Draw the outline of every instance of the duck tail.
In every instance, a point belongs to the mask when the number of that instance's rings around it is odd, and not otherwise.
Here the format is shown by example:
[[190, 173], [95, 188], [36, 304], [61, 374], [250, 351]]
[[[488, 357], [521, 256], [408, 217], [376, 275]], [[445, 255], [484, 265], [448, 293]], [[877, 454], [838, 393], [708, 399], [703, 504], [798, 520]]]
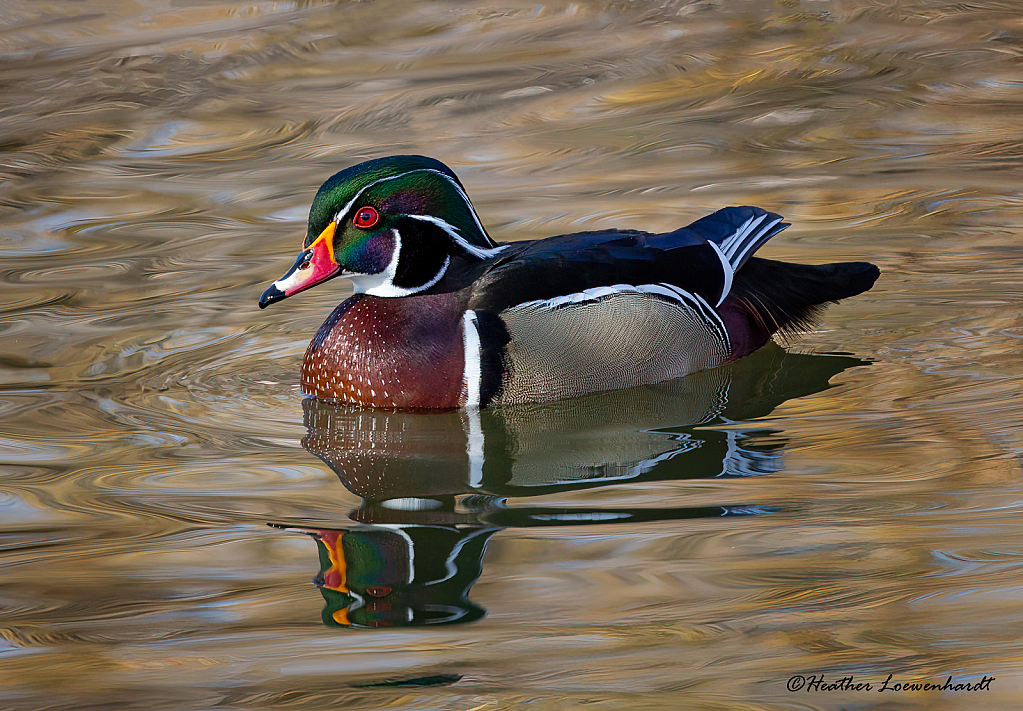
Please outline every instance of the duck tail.
[[812, 327], [827, 304], [865, 292], [872, 287], [881, 272], [875, 265], [865, 262], [852, 262], [817, 265], [801, 265], [751, 257], [735, 274], [730, 297], [741, 303], [765, 341], [775, 332], [789, 334]]

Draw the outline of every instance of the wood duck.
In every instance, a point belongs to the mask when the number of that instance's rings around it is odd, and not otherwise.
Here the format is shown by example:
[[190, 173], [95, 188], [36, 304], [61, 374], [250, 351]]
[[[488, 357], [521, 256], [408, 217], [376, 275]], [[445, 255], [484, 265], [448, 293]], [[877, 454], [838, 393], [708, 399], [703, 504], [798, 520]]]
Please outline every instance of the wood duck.
[[776, 331], [806, 328], [826, 303], [868, 291], [880, 273], [875, 265], [860, 262], [808, 266], [750, 257], [760, 246], [787, 226], [779, 215], [754, 207], [727, 207], [673, 232], [657, 234], [628, 230], [609, 230], [498, 244], [489, 237], [456, 175], [439, 160], [406, 154], [368, 161], [334, 174], [318, 189], [311, 207], [303, 250], [290, 270], [261, 294], [261, 308], [340, 275], [351, 280], [355, 293], [335, 308], [312, 340], [305, 354], [301, 377], [302, 391], [317, 398], [389, 409], [446, 409], [547, 401], [658, 382], [733, 361], [763, 346]]

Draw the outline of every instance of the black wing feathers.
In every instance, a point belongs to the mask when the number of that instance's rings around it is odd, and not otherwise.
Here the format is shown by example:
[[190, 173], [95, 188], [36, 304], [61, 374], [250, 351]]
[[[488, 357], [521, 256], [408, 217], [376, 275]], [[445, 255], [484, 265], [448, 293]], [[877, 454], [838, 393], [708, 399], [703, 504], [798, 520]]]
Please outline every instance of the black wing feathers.
[[549, 299], [595, 287], [622, 284], [637, 285], [666, 282], [702, 296], [712, 304], [716, 302], [723, 282], [723, 272], [720, 259], [709, 245], [695, 235], [679, 240], [671, 237], [677, 234], [653, 235], [647, 233], [610, 231], [567, 235], [523, 244], [512, 243], [474, 285], [469, 308], [499, 311], [529, 301]]
[[727, 207], [674, 232], [659, 234], [630, 231], [611, 231], [571, 234], [530, 242], [511, 243], [493, 262], [487, 263], [474, 273], [468, 308], [497, 312], [526, 302], [549, 299], [602, 286], [667, 283], [702, 297], [714, 307], [728, 281], [721, 255], [734, 267], [729, 294], [743, 301], [768, 335], [778, 330], [793, 331], [810, 326], [825, 304], [867, 291], [880, 274], [876, 266], [862, 261], [811, 266], [774, 261], [749, 256], [762, 244], [787, 226], [778, 215], [753, 207]]

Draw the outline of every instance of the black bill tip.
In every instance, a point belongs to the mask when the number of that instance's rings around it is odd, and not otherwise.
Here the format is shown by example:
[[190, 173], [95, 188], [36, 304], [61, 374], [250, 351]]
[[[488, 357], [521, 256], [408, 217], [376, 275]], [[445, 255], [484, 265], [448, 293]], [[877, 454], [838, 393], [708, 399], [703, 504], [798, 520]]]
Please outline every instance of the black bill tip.
[[258, 303], [260, 309], [264, 309], [271, 304], [286, 298], [286, 294], [275, 286], [277, 285], [271, 285], [261, 296]]

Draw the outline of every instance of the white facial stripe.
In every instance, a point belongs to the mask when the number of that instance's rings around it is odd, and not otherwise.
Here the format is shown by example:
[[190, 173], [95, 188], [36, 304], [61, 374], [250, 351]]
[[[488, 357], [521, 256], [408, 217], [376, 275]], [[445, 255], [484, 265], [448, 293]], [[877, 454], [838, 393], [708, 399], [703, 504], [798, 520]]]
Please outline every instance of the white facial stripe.
[[341, 223], [356, 202], [366, 190], [382, 182], [396, 179], [408, 174], [408, 172], [394, 176], [390, 176], [379, 179], [365, 186], [357, 192], [349, 202], [340, 210], [336, 213], [333, 219], [334, 223]]
[[733, 266], [741, 264], [748, 254], [761, 239], [764, 235], [769, 233], [783, 218], [777, 217], [772, 221], [762, 225], [769, 215], [765, 214], [748, 220], [730, 236], [722, 241], [721, 246], [724, 254]]
[[443, 178], [452, 185], [466, 204], [475, 223], [483, 235], [489, 236], [478, 217], [470, 200], [459, 184], [446, 174], [435, 169], [422, 168], [408, 171], [397, 175], [381, 178], [367, 185], [358, 191], [348, 203], [339, 211], [335, 215], [333, 221], [339, 223], [344, 220], [348, 213], [366, 190], [380, 183], [398, 179], [414, 173], [421, 172], [433, 173]]
[[428, 169], [431, 172], [436, 173], [448, 181], [459, 194], [468, 207], [471, 214], [477, 226], [482, 234], [489, 236], [478, 217], [472, 204], [467, 195], [459, 184], [449, 176], [439, 171]]
[[488, 258], [493, 256], [505, 249], [508, 245], [501, 246], [493, 248], [482, 248], [472, 245], [459, 235], [456, 227], [442, 219], [434, 216], [424, 215], [407, 214], [406, 217], [434, 224], [444, 230], [457, 244], [470, 253], [481, 258]]
[[448, 555], [445, 560], [445, 576], [434, 581], [436, 583], [444, 582], [455, 577], [458, 571], [456, 563], [461, 552], [465, 545], [480, 536], [488, 536], [495, 530], [485, 528], [476, 530], [476, 531], [461, 538]]
[[401, 237], [397, 229], [391, 229], [395, 244], [391, 259], [387, 267], [381, 272], [374, 274], [357, 274], [341, 273], [353, 282], [354, 293], [363, 293], [374, 296], [393, 298], [407, 296], [426, 290], [436, 284], [444, 275], [450, 263], [450, 257], [446, 255], [443, 265], [435, 276], [425, 284], [415, 287], [397, 287], [393, 282], [398, 267], [401, 250]]

